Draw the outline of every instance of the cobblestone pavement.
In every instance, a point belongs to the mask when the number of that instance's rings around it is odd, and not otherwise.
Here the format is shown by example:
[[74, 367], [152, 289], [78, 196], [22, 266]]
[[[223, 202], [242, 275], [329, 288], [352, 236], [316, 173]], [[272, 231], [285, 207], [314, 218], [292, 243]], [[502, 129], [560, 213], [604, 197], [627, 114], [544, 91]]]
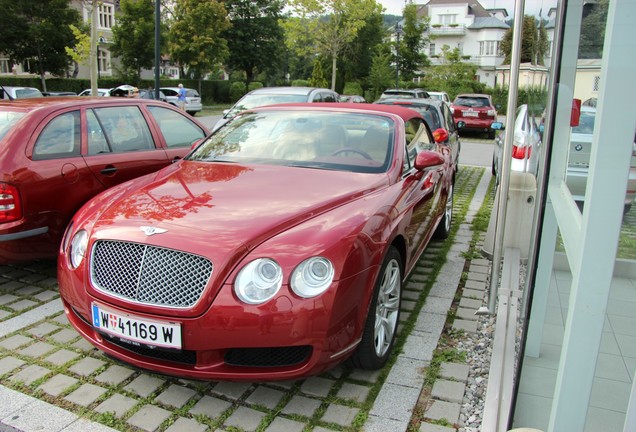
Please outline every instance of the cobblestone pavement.
[[[41, 261], [12, 266], [0, 266], [0, 426], [0, 430], [45, 431], [212, 431], [390, 431], [407, 430], [412, 412], [422, 387], [424, 373], [436, 344], [435, 333], [427, 323], [432, 316], [440, 332], [464, 265], [459, 255], [467, 249], [470, 227], [455, 218], [453, 232], [446, 242], [431, 242], [404, 287], [399, 338], [394, 357], [384, 370], [369, 372], [342, 365], [318, 376], [296, 381], [264, 383], [209, 382], [186, 380], [156, 374], [127, 365], [104, 355], [78, 335], [65, 318], [57, 289], [55, 261]], [[458, 173], [455, 189], [454, 212], [463, 218], [470, 206], [475, 189], [485, 181], [483, 168], [462, 167]], [[434, 293], [438, 286], [446, 287], [446, 306], [436, 310], [439, 298]], [[445, 262], [447, 254], [452, 254], [457, 262]]]

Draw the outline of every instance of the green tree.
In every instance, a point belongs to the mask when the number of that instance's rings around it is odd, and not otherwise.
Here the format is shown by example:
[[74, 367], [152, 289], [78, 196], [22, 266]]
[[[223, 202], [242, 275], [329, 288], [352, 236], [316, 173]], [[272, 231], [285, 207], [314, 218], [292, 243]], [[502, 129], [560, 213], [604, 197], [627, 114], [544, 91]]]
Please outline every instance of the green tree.
[[121, 10], [117, 18], [116, 25], [112, 27], [113, 37], [111, 48], [112, 54], [120, 58], [123, 68], [121, 72], [124, 78], [136, 83], [140, 78], [141, 69], [149, 69], [153, 67], [155, 56], [155, 8], [153, 0], [121, 0], [120, 4]]
[[[548, 49], [547, 33], [544, 26], [539, 24], [536, 18], [530, 15], [525, 15], [522, 22], [522, 41], [520, 59], [521, 63], [543, 64], [543, 59]], [[500, 51], [505, 55], [504, 64], [511, 64], [512, 40], [514, 28], [510, 27], [506, 32], [500, 44]]]
[[281, 17], [283, 6], [282, 0], [226, 0], [225, 5], [232, 27], [225, 31], [223, 36], [228, 41], [229, 55], [226, 63], [230, 68], [244, 71], [248, 83], [252, 81], [255, 74], [277, 64], [281, 58], [281, 47], [284, 43], [284, 33], [278, 22]]
[[77, 64], [87, 64], [90, 60], [90, 56], [91, 42], [89, 33], [90, 29], [86, 26], [78, 27], [71, 24], [69, 27], [73, 33], [75, 40], [75, 45], [72, 47], [64, 47], [67, 54], [73, 61], [75, 65], [73, 76], [75, 78], [78, 71]]
[[371, 89], [371, 99], [375, 99], [379, 95], [387, 88], [391, 87], [394, 77], [394, 70], [391, 66], [391, 55], [386, 52], [380, 51], [373, 56], [371, 68], [369, 75], [368, 82]]
[[174, 21], [170, 27], [168, 47], [172, 60], [180, 65], [182, 72], [187, 72], [191, 77], [201, 80], [205, 74], [213, 70], [216, 65], [225, 61], [228, 55], [227, 41], [221, 36], [231, 25], [227, 19], [227, 13], [223, 4], [215, 0], [178, 0], [174, 9]]
[[11, 63], [26, 64], [29, 72], [39, 74], [43, 90], [46, 90], [45, 73], [48, 72], [55, 75], [63, 75], [68, 71], [70, 59], [64, 47], [71, 47], [75, 45], [75, 39], [70, 25], [81, 26], [81, 18], [78, 11], [70, 7], [70, 0], [0, 0], [0, 49], [9, 59]]
[[604, 40], [605, 36], [605, 29], [607, 18], [608, 4], [608, 0], [599, 0], [597, 4], [591, 4], [592, 10], [583, 18], [582, 22], [579, 47], [579, 58], [602, 58]]
[[476, 65], [462, 62], [460, 52], [458, 48], [450, 49], [449, 45], [444, 45], [441, 50], [441, 65], [433, 66], [429, 67], [426, 71], [426, 88], [434, 88], [447, 92], [451, 98], [460, 93], [482, 93], [485, 89], [485, 84], [479, 82], [474, 79], [476, 74], [477, 69]]
[[314, 61], [314, 66], [313, 70], [312, 75], [309, 81], [310, 85], [314, 87], [319, 87], [323, 88], [327, 87], [328, 83], [324, 75], [321, 62], [317, 58]]
[[[386, 28], [383, 24], [383, 16], [379, 13], [373, 13], [365, 18], [365, 25], [358, 32], [352, 43], [347, 45], [341, 54], [338, 61], [340, 66], [338, 69], [338, 75], [339, 81], [343, 83], [357, 81], [363, 82], [367, 80], [372, 63], [374, 54], [379, 46], [383, 45], [387, 34]], [[385, 48], [388, 53], [388, 45]]]
[[290, 0], [289, 4], [295, 17], [283, 22], [288, 47], [300, 55], [318, 53], [332, 60], [331, 87], [335, 91], [337, 64], [338, 56], [346, 46], [354, 40], [358, 32], [365, 24], [365, 17], [382, 11], [382, 7], [374, 0]]
[[406, 5], [403, 11], [404, 20], [401, 28], [402, 34], [399, 45], [396, 44], [396, 50], [398, 57], [396, 60], [398, 62], [402, 79], [409, 80], [424, 66], [428, 66], [429, 62], [424, 50], [425, 46], [429, 43], [429, 39], [425, 35], [425, 31], [428, 27], [429, 22], [429, 18], [422, 19], [417, 17], [417, 6], [411, 3]]

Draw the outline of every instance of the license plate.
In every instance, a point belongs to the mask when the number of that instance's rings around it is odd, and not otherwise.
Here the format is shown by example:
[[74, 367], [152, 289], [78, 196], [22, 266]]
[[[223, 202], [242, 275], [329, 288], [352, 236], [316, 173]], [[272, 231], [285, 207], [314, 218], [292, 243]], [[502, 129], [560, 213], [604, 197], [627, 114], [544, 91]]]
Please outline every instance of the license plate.
[[478, 117], [478, 113], [476, 112], [470, 112], [466, 111], [462, 114], [466, 117]]
[[93, 324], [96, 329], [100, 331], [120, 338], [124, 340], [131, 341], [151, 346], [156, 346], [177, 349], [181, 349], [182, 345], [180, 324], [176, 323], [154, 320], [138, 317], [124, 312], [118, 311], [93, 303], [92, 306], [92, 314]]

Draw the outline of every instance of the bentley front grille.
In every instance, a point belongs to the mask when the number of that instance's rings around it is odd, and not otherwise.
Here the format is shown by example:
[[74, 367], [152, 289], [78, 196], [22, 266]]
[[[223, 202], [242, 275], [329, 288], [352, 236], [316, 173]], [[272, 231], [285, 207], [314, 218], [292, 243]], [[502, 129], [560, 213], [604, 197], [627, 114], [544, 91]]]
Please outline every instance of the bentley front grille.
[[175, 250], [122, 241], [99, 241], [94, 244], [90, 271], [93, 286], [103, 292], [139, 303], [184, 308], [190, 307], [198, 301], [213, 271], [213, 264], [207, 258]]

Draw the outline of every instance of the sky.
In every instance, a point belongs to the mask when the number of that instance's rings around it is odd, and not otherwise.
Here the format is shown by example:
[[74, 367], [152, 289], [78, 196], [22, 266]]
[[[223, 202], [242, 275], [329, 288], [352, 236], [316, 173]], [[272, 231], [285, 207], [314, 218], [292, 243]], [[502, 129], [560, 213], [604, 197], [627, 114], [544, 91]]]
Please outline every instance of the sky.
[[[525, 14], [538, 15], [541, 10], [543, 18], [546, 18], [548, 10], [552, 7], [556, 7], [557, 0], [525, 0]], [[504, 8], [507, 10], [509, 17], [514, 16], [515, 0], [478, 0], [485, 9], [500, 8]], [[386, 8], [385, 14], [401, 15], [403, 9], [405, 4], [405, 0], [378, 0], [378, 2]], [[416, 4], [423, 4], [427, 2], [427, 0], [412, 0]]]

